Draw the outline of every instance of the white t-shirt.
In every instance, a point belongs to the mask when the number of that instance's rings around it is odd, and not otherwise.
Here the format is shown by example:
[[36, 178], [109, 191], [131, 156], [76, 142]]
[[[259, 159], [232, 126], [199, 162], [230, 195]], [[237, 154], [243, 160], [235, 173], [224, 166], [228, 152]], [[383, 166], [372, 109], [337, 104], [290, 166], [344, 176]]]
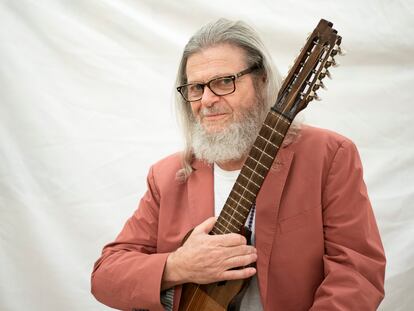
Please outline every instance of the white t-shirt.
[[[214, 200], [215, 216], [219, 215], [238, 176], [241, 170], [230, 171], [226, 171], [222, 169], [216, 164], [214, 164]], [[246, 292], [244, 296], [242, 301], [240, 311], [262, 311], [263, 309], [261, 304], [257, 281], [257, 277], [258, 276], [254, 275]], [[251, 241], [254, 246], [254, 238], [255, 220], [253, 217], [253, 224], [251, 229], [252, 233]]]

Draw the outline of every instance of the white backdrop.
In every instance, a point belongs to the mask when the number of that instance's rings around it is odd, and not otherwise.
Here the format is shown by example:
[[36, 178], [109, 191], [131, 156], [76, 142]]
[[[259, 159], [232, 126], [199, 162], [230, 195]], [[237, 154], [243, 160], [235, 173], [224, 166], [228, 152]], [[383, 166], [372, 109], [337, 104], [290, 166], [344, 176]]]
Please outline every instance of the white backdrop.
[[332, 71], [334, 79], [326, 82], [329, 91], [321, 93], [322, 102], [312, 102], [305, 114], [305, 122], [335, 130], [351, 138], [358, 146], [364, 163], [366, 180], [388, 259], [386, 278], [386, 296], [380, 310], [413, 310], [414, 306], [414, 157], [413, 135], [414, 41], [414, 1], [359, 0], [335, 1], [233, 1], [93, 0], [0, 0], [0, 310], [110, 310], [94, 300], [89, 291], [90, 271], [104, 244], [114, 239], [145, 190], [145, 178], [150, 164], [182, 147], [172, 108], [175, 72], [181, 50], [189, 36], [203, 24], [219, 17], [242, 19], [255, 26], [262, 35], [282, 73], [286, 72], [310, 32], [322, 17], [332, 21], [343, 37], [343, 44], [349, 55], [339, 59], [342, 65]]

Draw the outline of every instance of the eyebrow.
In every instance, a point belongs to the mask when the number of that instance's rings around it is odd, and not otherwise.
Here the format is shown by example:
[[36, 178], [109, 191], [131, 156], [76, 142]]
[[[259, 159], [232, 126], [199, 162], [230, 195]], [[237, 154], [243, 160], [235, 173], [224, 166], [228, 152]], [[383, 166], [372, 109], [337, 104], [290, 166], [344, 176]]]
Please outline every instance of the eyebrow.
[[207, 83], [207, 82], [217, 78], [226, 77], [235, 75], [235, 73], [230, 73], [226, 74], [218, 74], [213, 76], [209, 79], [205, 81], [195, 80], [193, 81], [187, 80], [187, 84], [199, 84], [197, 83], [203, 84]]

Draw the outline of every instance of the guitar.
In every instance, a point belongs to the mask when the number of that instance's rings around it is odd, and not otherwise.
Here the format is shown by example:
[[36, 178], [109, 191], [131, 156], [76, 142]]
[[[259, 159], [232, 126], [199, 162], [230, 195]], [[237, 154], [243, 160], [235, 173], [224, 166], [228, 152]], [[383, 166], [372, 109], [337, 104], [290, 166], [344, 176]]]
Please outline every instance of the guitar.
[[[268, 172], [271, 167], [286, 134], [295, 116], [302, 110], [314, 99], [318, 99], [316, 91], [323, 86], [322, 79], [329, 75], [328, 68], [336, 64], [334, 56], [341, 53], [341, 37], [337, 35], [337, 31], [332, 28], [333, 24], [325, 20], [321, 19], [316, 28], [310, 35], [280, 88], [276, 102], [267, 115], [264, 122], [221, 212], [210, 234], [241, 233], [244, 229], [244, 225], [258, 193]], [[203, 285], [191, 283], [184, 284], [179, 307], [179, 311], [206, 311], [239, 310], [242, 297], [248, 285], [249, 280], [232, 280]]]

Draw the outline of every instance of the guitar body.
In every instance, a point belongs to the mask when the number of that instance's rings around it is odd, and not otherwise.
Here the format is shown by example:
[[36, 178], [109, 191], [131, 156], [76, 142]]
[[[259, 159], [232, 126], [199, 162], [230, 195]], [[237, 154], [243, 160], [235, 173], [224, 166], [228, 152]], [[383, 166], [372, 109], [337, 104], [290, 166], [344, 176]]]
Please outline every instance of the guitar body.
[[225, 311], [227, 310], [236, 311], [240, 309], [240, 304], [244, 293], [247, 288], [249, 280], [234, 280], [232, 281], [226, 281], [215, 283], [199, 285], [200, 284], [188, 283], [183, 285], [182, 293], [179, 310], [182, 311], [194, 311], [198, 310], [213, 311]]
[[[247, 289], [250, 282], [250, 277], [249, 279], [225, 281], [207, 284], [201, 284], [187, 283], [183, 285], [179, 308], [178, 311], [198, 311], [202, 310], [209, 311], [239, 311], [241, 303], [244, 294]], [[251, 231], [246, 227], [242, 230], [241, 234], [245, 236], [248, 244], [251, 244]], [[185, 237], [183, 243], [184, 243], [193, 230], [191, 230]]]

